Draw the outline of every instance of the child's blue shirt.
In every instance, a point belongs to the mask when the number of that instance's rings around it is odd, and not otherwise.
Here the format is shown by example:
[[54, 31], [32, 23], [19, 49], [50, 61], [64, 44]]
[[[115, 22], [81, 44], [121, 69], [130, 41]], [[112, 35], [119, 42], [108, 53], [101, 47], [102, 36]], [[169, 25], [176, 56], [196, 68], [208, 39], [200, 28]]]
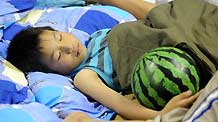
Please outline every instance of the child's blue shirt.
[[105, 38], [108, 32], [109, 34], [110, 30], [111, 29], [103, 29], [101, 30], [96, 32], [91, 35], [90, 41], [87, 48], [87, 53], [85, 58], [81, 65], [79, 66], [71, 72], [70, 76], [75, 76], [77, 72], [81, 70], [82, 69], [86, 68], [90, 69], [94, 71], [104, 80], [103, 82], [108, 86], [114, 90], [119, 91], [120, 89], [120, 87], [119, 82], [118, 82], [116, 73], [113, 68], [112, 59], [109, 50], [108, 44], [106, 38]]

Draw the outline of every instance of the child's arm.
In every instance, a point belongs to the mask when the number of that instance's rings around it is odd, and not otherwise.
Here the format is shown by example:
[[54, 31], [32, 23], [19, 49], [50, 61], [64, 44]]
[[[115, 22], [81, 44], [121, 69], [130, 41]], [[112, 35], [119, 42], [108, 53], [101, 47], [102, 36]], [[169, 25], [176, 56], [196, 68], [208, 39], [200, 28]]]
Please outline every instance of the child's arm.
[[117, 112], [117, 113], [125, 118], [130, 119], [137, 119], [144, 120], [151, 119], [158, 115], [159, 114], [163, 114], [175, 108], [176, 107], [186, 107], [192, 103], [197, 97], [197, 95], [190, 97], [191, 94], [187, 93], [184, 93], [180, 95], [173, 98], [162, 111], [155, 111], [147, 108], [139, 104], [137, 104], [128, 99], [111, 89], [105, 85], [94, 71], [87, 69], [83, 69], [75, 76], [74, 83], [77, 88], [84, 93], [104, 105], [108, 107]]
[[144, 19], [146, 14], [156, 5], [151, 3], [150, 3], [143, 0], [85, 0], [89, 2], [89, 1], [93, 1], [103, 4], [115, 6], [125, 10], [129, 12], [134, 15], [137, 19]]
[[135, 103], [116, 92], [105, 85], [94, 71], [87, 69], [83, 69], [76, 75], [74, 81], [74, 85], [81, 91], [87, 95], [91, 97], [102, 104], [110, 108], [115, 111], [119, 114], [125, 118], [130, 119], [139, 119], [143, 120], [147, 119], [152, 118], [158, 114], [158, 112], [146, 108], [136, 103]]
[[133, 121], [129, 120], [119, 120], [121, 121], [117, 120], [117, 121], [115, 120], [113, 121], [99, 120], [92, 118], [91, 118], [84, 113], [80, 112], [74, 112], [72, 113], [65, 118], [64, 121], [65, 122], [155, 122], [152, 120], [145, 121], [131, 120]]
[[96, 120], [91, 118], [86, 114], [82, 112], [74, 112], [70, 114], [64, 119], [64, 122], [95, 122]]

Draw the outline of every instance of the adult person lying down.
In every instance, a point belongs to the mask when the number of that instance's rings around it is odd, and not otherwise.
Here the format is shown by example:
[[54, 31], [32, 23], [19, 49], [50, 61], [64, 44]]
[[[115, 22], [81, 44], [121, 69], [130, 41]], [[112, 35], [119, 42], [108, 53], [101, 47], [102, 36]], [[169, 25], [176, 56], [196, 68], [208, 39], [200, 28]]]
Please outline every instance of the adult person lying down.
[[86, 2], [96, 2], [102, 4], [115, 6], [127, 11], [134, 15], [137, 19], [144, 19], [147, 14], [155, 5], [155, 4], [148, 2], [144, 0], [124, 0], [126, 1], [120, 0], [86, 0]]

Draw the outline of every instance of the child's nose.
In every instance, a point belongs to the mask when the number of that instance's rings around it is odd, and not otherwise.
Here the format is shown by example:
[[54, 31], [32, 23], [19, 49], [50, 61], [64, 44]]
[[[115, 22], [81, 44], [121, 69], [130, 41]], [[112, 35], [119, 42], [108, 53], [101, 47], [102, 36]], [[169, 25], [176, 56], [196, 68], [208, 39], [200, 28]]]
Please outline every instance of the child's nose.
[[69, 54], [72, 52], [72, 49], [68, 47], [66, 47], [65, 50], [66, 53]]
[[67, 54], [68, 54], [72, 53], [72, 49], [69, 47], [66, 46], [62, 48], [62, 51]]

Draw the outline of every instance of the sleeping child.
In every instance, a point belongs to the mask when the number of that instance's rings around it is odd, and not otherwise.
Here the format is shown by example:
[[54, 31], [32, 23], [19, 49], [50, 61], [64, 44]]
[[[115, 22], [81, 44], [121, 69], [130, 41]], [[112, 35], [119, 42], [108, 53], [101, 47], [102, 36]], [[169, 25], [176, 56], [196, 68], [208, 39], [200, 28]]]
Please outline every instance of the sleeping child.
[[[152, 9], [146, 17], [144, 21], [138, 21], [121, 24], [111, 29], [103, 29], [92, 34], [88, 47], [81, 44], [79, 40], [72, 35], [55, 30], [49, 27], [30, 28], [22, 31], [15, 36], [12, 41], [8, 50], [8, 55], [7, 60], [24, 72], [33, 72], [38, 71], [66, 75], [73, 79], [73, 85], [83, 93], [89, 97], [116, 112], [127, 119], [137, 119], [146, 120], [170, 111], [175, 108], [180, 107], [189, 107], [194, 101], [198, 97], [199, 93], [193, 95], [188, 91], [172, 98], [166, 106], [160, 111], [152, 110], [131, 101], [122, 96], [119, 92], [128, 88], [131, 75], [131, 72], [136, 60], [144, 53], [152, 49], [162, 46], [174, 46], [188, 52], [197, 61], [200, 70], [205, 72], [200, 74], [202, 82], [206, 84], [208, 80], [216, 71], [216, 55], [213, 55], [217, 52], [215, 47], [217, 43], [213, 43], [217, 40], [216, 27], [216, 17], [214, 13], [216, 8], [217, 7], [197, 0], [175, 0], [175, 1], [167, 4], [161, 5]], [[209, 17], [211, 19], [205, 19]]]

